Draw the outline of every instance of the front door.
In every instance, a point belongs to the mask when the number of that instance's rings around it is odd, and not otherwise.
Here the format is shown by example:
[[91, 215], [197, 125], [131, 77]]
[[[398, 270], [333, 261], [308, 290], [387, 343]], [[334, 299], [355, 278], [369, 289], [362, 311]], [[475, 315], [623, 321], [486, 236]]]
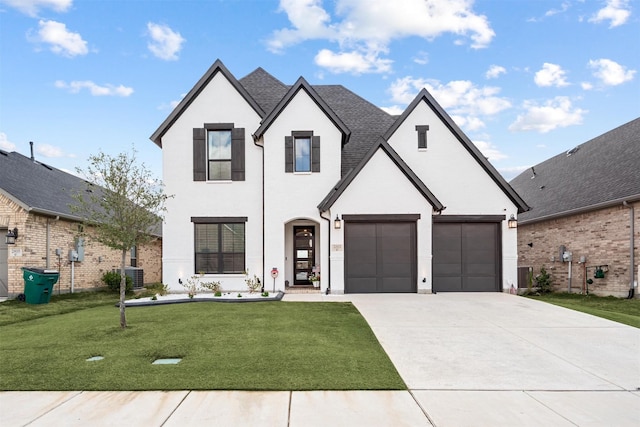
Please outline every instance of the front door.
[[315, 226], [294, 226], [294, 252], [293, 256], [294, 264], [294, 285], [311, 285], [309, 278], [313, 271], [315, 257], [314, 244], [314, 240]]

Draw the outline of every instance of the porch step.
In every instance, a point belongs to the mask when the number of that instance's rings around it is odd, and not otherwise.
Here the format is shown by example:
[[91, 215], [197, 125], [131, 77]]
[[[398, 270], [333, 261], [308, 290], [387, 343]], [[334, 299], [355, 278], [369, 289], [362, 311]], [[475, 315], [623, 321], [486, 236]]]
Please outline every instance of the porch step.
[[293, 287], [286, 287], [285, 289], [285, 293], [294, 294], [320, 294], [321, 290], [312, 286], [297, 286]]

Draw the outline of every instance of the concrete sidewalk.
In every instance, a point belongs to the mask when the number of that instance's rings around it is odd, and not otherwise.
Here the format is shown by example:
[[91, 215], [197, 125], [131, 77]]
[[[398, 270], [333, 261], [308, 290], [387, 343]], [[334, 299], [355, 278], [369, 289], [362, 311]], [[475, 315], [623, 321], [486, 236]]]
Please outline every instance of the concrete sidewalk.
[[151, 426], [401, 426], [639, 426], [640, 419], [640, 330], [585, 314], [507, 294], [353, 295], [289, 294], [284, 301], [351, 301], [365, 317], [410, 390], [406, 391], [326, 391], [264, 392], [219, 391], [131, 392], [0, 392], [0, 426], [106, 426], [110, 425]]

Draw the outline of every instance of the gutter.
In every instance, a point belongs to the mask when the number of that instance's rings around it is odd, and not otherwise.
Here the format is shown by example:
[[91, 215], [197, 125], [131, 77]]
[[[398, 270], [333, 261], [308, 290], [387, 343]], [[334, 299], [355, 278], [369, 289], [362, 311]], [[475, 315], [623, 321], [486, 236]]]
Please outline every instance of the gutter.
[[573, 209], [530, 219], [518, 219], [518, 225], [526, 225], [544, 221], [563, 217], [611, 207], [626, 203], [630, 203], [640, 201], [640, 194], [616, 199], [583, 207]]
[[[264, 145], [261, 145], [258, 143], [259, 139], [255, 135], [251, 135], [254, 141], [254, 145], [262, 149], [261, 151], [262, 155], [262, 203], [261, 202], [262, 208], [262, 269], [263, 279], [262, 292], [264, 292], [264, 288], [265, 278], [264, 276], [265, 272], [265, 212], [265, 177], [264, 154]], [[275, 285], [275, 279], [274, 282]]]
[[627, 201], [623, 201], [622, 205], [630, 210], [630, 281], [628, 299], [633, 299], [635, 290], [634, 283], [634, 270], [635, 266], [634, 253], [634, 227], [635, 213], [634, 206], [630, 204]]

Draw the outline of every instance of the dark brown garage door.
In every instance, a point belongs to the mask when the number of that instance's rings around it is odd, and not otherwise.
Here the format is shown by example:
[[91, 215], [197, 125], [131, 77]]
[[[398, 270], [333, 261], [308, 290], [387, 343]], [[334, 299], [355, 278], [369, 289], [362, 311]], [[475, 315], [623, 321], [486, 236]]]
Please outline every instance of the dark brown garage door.
[[437, 292], [494, 292], [499, 291], [500, 276], [499, 223], [433, 223], [433, 289]]
[[416, 220], [409, 222], [345, 222], [345, 293], [408, 293], [417, 291], [416, 274]]

